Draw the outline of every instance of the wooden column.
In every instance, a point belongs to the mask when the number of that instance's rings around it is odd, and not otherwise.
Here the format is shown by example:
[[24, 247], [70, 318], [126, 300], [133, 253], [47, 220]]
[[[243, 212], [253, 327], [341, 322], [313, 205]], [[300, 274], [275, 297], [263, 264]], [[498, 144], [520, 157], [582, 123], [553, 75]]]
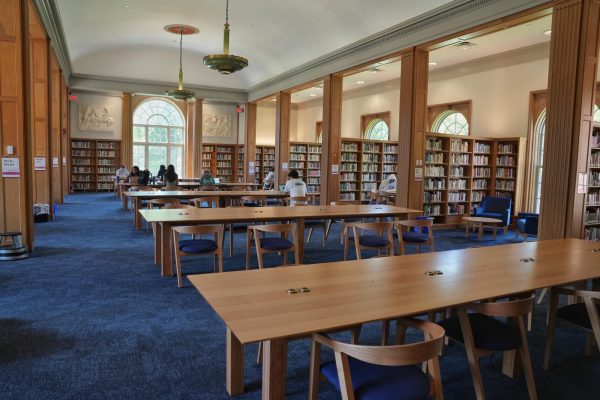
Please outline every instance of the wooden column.
[[59, 161], [61, 166], [62, 176], [62, 191], [63, 197], [69, 193], [70, 183], [70, 169], [67, 161], [70, 160], [70, 150], [69, 141], [70, 137], [69, 130], [69, 105], [68, 94], [69, 90], [63, 75], [61, 74], [60, 86], [61, 106], [61, 158]]
[[253, 183], [255, 182], [255, 178], [254, 174], [250, 174], [249, 163], [251, 162], [255, 162], [256, 152], [256, 133], [257, 111], [257, 103], [248, 103], [246, 106], [246, 133], [244, 149], [244, 158], [246, 165], [245, 171], [246, 177], [246, 182]]
[[133, 114], [132, 103], [132, 93], [123, 93], [122, 98], [122, 127], [121, 150], [121, 163], [125, 165], [128, 170], [131, 170], [133, 163], [133, 150], [132, 146], [133, 134], [133, 129], [132, 118]]
[[592, 128], [599, 36], [600, 3], [596, 0], [561, 0], [553, 2], [552, 35], [550, 49], [547, 120], [544, 154], [544, 173], [542, 183], [541, 212], [539, 232], [540, 239], [551, 239], [567, 237], [581, 237], [583, 233], [584, 194], [578, 192], [577, 184], [579, 175], [587, 171], [589, 148], [589, 140]]
[[52, 185], [51, 190], [53, 203], [63, 204], [63, 182], [62, 165], [61, 121], [62, 117], [61, 112], [61, 72], [55, 55], [52, 50], [50, 53], [50, 126], [51, 133], [50, 140], [50, 163], [48, 167], [51, 171], [51, 177]]
[[339, 171], [340, 163], [341, 129], [342, 97], [343, 81], [341, 76], [330, 75], [324, 79], [323, 94], [323, 119], [322, 124], [323, 132], [321, 161], [320, 196], [320, 204], [325, 205], [333, 201], [337, 201], [339, 197], [339, 173], [332, 173], [332, 165], [336, 165]]
[[423, 177], [424, 171], [424, 165], [423, 161], [425, 142], [425, 134], [428, 129], [427, 122], [428, 57], [428, 52], [421, 49], [414, 48], [401, 55], [401, 77], [398, 144], [397, 185], [396, 205], [417, 209], [423, 209], [423, 178], [415, 178], [415, 169], [420, 168]]
[[188, 103], [188, 116], [189, 114], [189, 110], [193, 110], [193, 126], [192, 131], [193, 137], [192, 137], [190, 157], [192, 167], [189, 176], [194, 177], [201, 177], [203, 172], [202, 169], [202, 137], [203, 133], [202, 129], [203, 117], [203, 99], [196, 99], [194, 104]]
[[[276, 181], [280, 184], [285, 184], [288, 171], [284, 171], [282, 168], [282, 162], [289, 165], [290, 137], [290, 120], [291, 94], [288, 92], [280, 92], [277, 94], [276, 109], [276, 122], [275, 155], [275, 164], [274, 171], [276, 175]], [[275, 185], [276, 189], [279, 186]]]

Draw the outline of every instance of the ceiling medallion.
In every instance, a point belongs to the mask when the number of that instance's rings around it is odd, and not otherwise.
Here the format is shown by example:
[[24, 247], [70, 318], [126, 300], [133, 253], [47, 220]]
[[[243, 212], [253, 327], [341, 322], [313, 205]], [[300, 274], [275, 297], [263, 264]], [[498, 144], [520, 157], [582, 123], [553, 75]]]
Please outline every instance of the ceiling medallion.
[[205, 56], [203, 60], [206, 66], [223, 74], [230, 74], [240, 70], [248, 66], [248, 60], [243, 57], [229, 54], [229, 34], [230, 32], [228, 20], [228, 8], [229, 0], [226, 1], [226, 19], [224, 31], [224, 39], [223, 54], [214, 54]]
[[180, 36], [179, 51], [179, 74], [178, 89], [167, 90], [165, 94], [178, 100], [188, 100], [194, 97], [196, 95], [193, 91], [184, 89], [183, 86], [182, 54], [182, 35], [189, 35], [198, 33], [200, 31], [198, 29], [192, 26], [178, 24], [168, 25], [164, 27], [166, 31]]

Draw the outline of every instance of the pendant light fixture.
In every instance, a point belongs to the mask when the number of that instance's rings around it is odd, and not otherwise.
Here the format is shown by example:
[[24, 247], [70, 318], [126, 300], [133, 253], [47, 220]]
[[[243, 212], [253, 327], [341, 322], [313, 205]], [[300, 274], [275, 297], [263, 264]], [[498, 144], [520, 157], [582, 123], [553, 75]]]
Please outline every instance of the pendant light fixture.
[[224, 31], [224, 39], [223, 54], [215, 54], [204, 56], [204, 64], [210, 68], [215, 70], [223, 74], [230, 74], [240, 70], [248, 66], [248, 60], [243, 57], [229, 54], [229, 34], [230, 32], [228, 20], [228, 8], [229, 0], [226, 0], [226, 19]]
[[168, 25], [164, 27], [165, 30], [171, 33], [180, 35], [179, 50], [179, 72], [178, 89], [170, 90], [166, 91], [166, 95], [174, 98], [178, 100], [188, 100], [194, 97], [196, 95], [193, 91], [184, 89], [183, 86], [182, 54], [182, 39], [183, 35], [189, 35], [198, 33], [200, 31], [198, 29], [192, 26], [176, 24], [174, 25]]

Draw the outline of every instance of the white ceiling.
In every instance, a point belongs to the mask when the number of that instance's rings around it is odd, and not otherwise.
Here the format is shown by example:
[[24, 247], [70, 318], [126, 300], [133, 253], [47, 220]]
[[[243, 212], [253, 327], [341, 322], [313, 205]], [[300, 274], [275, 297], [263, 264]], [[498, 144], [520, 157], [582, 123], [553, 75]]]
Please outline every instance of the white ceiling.
[[184, 83], [228, 88], [245, 89], [311, 60], [450, 2], [446, 0], [371, 0], [367, 3], [363, 0], [230, 0], [229, 9], [231, 30], [230, 53], [249, 58], [249, 67], [230, 76], [223, 76], [201, 64], [204, 55], [222, 52], [225, 0], [56, 0], [66, 38], [74, 73], [109, 77], [162, 82], [176, 82], [178, 69], [178, 37], [163, 31], [165, 25], [177, 23], [195, 26], [201, 30], [199, 34], [184, 37], [183, 46]]

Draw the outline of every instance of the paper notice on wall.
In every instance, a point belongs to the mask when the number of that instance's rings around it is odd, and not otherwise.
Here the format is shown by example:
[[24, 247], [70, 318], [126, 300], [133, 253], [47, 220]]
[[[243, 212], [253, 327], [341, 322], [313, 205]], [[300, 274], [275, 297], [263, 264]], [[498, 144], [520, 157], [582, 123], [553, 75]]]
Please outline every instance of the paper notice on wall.
[[249, 166], [248, 171], [249, 175], [254, 175], [255, 173], [255, 162], [253, 161], [249, 161]]
[[2, 160], [2, 177], [16, 177], [16, 178], [20, 177], [20, 166], [18, 157], [3, 157]]
[[53, 157], [52, 160], [52, 165], [54, 168], [58, 168], [59, 164], [59, 158], [57, 157]]
[[46, 169], [46, 158], [44, 157], [35, 157], [34, 160], [34, 170], [39, 171], [45, 171]]
[[288, 163], [281, 163], [281, 170], [284, 171], [288, 171]]
[[583, 172], [578, 173], [577, 193], [580, 194], [586, 194], [587, 192], [588, 175], [584, 172]]
[[62, 161], [63, 163], [63, 165], [67, 165], [67, 161], [66, 157], [63, 157]]
[[414, 169], [416, 170], [415, 171], [414, 176], [415, 181], [421, 181], [423, 177], [423, 169], [422, 167], [418, 167]]
[[331, 167], [331, 173], [334, 174], [338, 174], [338, 165], [336, 164], [332, 164]]

